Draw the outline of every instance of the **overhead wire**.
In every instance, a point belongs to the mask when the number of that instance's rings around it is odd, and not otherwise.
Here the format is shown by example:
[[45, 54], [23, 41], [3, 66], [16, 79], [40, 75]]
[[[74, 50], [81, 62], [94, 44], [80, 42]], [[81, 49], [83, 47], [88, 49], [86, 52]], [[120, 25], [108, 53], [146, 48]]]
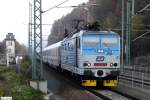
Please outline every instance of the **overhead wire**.
[[71, 0], [66, 0], [62, 2], [48, 9], [44, 11], [41, 12], [44, 13], [45, 13], [61, 5]]

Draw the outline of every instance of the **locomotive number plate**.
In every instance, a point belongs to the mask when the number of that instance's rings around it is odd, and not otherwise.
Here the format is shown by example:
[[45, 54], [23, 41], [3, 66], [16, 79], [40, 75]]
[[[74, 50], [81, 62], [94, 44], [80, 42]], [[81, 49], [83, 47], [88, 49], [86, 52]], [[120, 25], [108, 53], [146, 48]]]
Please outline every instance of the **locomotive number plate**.
[[82, 86], [96, 86], [96, 80], [82, 80], [82, 84], [81, 82]]
[[105, 80], [104, 79], [103, 86], [117, 86], [118, 82], [118, 80]]

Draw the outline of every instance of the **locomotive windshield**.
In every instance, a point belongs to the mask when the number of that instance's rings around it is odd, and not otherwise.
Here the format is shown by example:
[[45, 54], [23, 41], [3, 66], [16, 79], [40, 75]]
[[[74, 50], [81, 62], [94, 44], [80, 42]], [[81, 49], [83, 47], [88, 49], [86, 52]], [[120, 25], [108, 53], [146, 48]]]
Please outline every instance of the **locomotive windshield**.
[[117, 42], [117, 38], [102, 38], [101, 40], [102, 48], [114, 48], [118, 47], [117, 43], [118, 44]]
[[92, 33], [94, 34], [84, 34], [82, 37], [82, 45], [81, 43], [82, 50], [82, 54], [84, 55], [88, 54], [86, 55], [94, 55], [102, 53], [104, 54], [108, 54], [108, 52], [110, 52], [109, 55], [110, 53], [111, 55], [113, 50], [113, 54], [118, 54], [119, 50], [119, 44], [120, 46], [119, 41], [119, 36], [115, 34], [96, 34]]
[[95, 47], [99, 46], [100, 40], [100, 38], [96, 35], [85, 35], [83, 38], [83, 47]]
[[119, 40], [118, 42], [118, 37], [117, 37], [114, 35], [108, 35], [94, 34], [85, 34], [87, 35], [83, 35], [82, 41], [83, 45], [83, 47], [90, 48], [118, 48], [118, 44]]

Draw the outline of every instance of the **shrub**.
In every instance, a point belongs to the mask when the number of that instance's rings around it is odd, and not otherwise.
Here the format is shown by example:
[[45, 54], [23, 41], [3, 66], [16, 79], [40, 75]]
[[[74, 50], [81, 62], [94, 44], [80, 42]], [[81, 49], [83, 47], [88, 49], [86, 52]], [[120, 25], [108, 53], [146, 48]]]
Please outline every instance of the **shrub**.
[[26, 56], [21, 60], [20, 64], [20, 68], [21, 66], [20, 70], [23, 75], [27, 75], [25, 74], [31, 71], [30, 69], [32, 68], [30, 68], [32, 63], [30, 58], [28, 57], [30, 56]]

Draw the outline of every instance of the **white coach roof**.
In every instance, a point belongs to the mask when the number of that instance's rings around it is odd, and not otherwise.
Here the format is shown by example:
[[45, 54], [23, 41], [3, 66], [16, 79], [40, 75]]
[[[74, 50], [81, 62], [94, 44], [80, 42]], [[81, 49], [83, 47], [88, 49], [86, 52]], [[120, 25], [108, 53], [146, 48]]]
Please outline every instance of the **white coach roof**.
[[56, 48], [61, 46], [61, 42], [63, 41], [58, 41], [60, 42], [55, 43], [44, 48], [43, 51], [46, 51], [50, 49]]

